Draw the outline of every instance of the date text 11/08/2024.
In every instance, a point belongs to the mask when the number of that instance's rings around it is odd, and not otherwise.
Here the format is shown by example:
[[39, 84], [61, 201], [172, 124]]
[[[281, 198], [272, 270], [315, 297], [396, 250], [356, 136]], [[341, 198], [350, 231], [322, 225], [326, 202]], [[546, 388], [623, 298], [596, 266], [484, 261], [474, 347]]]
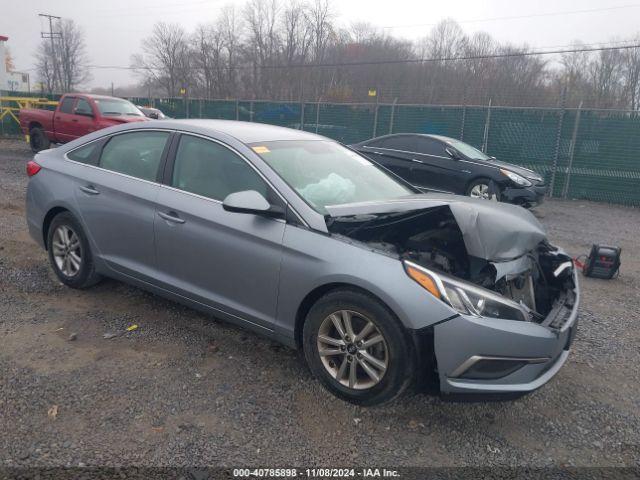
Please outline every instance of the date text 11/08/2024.
[[294, 478], [298, 477], [315, 478], [400, 478], [400, 473], [396, 470], [382, 468], [364, 468], [360, 469], [348, 468], [310, 468], [306, 469], [288, 468], [260, 468], [250, 469], [233, 469], [233, 476], [239, 478]]

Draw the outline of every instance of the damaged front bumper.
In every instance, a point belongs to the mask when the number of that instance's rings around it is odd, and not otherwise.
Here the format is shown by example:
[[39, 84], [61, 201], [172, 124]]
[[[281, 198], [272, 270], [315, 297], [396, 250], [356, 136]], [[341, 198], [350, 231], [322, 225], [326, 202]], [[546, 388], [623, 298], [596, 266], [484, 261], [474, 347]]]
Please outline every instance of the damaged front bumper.
[[435, 355], [441, 394], [492, 394], [525, 393], [535, 390], [549, 381], [566, 362], [572, 342], [576, 334], [578, 322], [579, 290], [576, 271], [574, 269], [575, 299], [571, 308], [561, 306], [553, 310], [540, 323], [468, 316], [461, 315], [435, 326], [433, 331]]

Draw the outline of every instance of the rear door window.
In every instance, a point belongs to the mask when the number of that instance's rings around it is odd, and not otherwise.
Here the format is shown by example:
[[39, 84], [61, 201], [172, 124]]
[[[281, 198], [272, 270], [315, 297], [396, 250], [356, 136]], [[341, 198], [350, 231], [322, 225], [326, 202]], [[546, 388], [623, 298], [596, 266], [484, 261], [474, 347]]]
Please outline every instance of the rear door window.
[[88, 101], [82, 98], [79, 98], [75, 109], [75, 114], [82, 115], [92, 115], [93, 113], [92, 109]]
[[414, 152], [415, 150], [415, 137], [406, 135], [399, 135], [382, 139], [379, 144], [375, 147], [397, 150], [401, 151]]
[[62, 101], [60, 107], [60, 112], [65, 113], [69, 113], [69, 114], [73, 113], [73, 105], [75, 101], [76, 97], [65, 97]]
[[416, 151], [418, 153], [437, 156], [448, 157], [445, 150], [446, 146], [444, 143], [427, 137], [416, 137], [415, 141]]
[[137, 178], [150, 181], [156, 181], [158, 176], [158, 170], [169, 136], [169, 132], [151, 131], [142, 131], [120, 134], [112, 137], [104, 147], [100, 159], [100, 167], [112, 171], [128, 175]]

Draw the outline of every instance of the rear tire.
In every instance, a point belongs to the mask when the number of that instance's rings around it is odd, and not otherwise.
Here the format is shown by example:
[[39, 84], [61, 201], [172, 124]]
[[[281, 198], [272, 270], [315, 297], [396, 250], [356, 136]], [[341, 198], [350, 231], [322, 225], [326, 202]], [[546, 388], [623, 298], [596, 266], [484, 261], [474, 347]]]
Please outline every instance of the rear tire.
[[30, 130], [29, 137], [29, 141], [32, 151], [36, 153], [49, 148], [51, 143], [47, 136], [42, 128], [38, 127], [34, 127]]
[[101, 281], [101, 276], [96, 272], [88, 240], [79, 222], [70, 212], [62, 212], [52, 219], [47, 235], [47, 246], [50, 263], [54, 272], [61, 282], [72, 288], [81, 289], [87, 288]]
[[[358, 290], [340, 289], [331, 292], [318, 300], [309, 311], [303, 329], [303, 347], [306, 360], [313, 374], [335, 396], [358, 405], [371, 406], [389, 402], [401, 395], [414, 378], [415, 365], [411, 345], [405, 335], [404, 328], [392, 312], [376, 298]], [[336, 328], [336, 321], [342, 328]]]

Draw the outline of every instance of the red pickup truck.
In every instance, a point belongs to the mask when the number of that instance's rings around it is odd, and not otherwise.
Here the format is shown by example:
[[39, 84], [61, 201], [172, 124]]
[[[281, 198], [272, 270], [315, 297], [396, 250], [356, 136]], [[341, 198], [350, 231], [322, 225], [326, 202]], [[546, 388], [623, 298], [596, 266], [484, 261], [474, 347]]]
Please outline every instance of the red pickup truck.
[[121, 123], [144, 121], [149, 120], [135, 105], [124, 99], [105, 96], [85, 94], [65, 94], [61, 99], [55, 111], [40, 109], [20, 109], [19, 116], [21, 129], [34, 152], [49, 148], [51, 143], [65, 143], [94, 131]]

